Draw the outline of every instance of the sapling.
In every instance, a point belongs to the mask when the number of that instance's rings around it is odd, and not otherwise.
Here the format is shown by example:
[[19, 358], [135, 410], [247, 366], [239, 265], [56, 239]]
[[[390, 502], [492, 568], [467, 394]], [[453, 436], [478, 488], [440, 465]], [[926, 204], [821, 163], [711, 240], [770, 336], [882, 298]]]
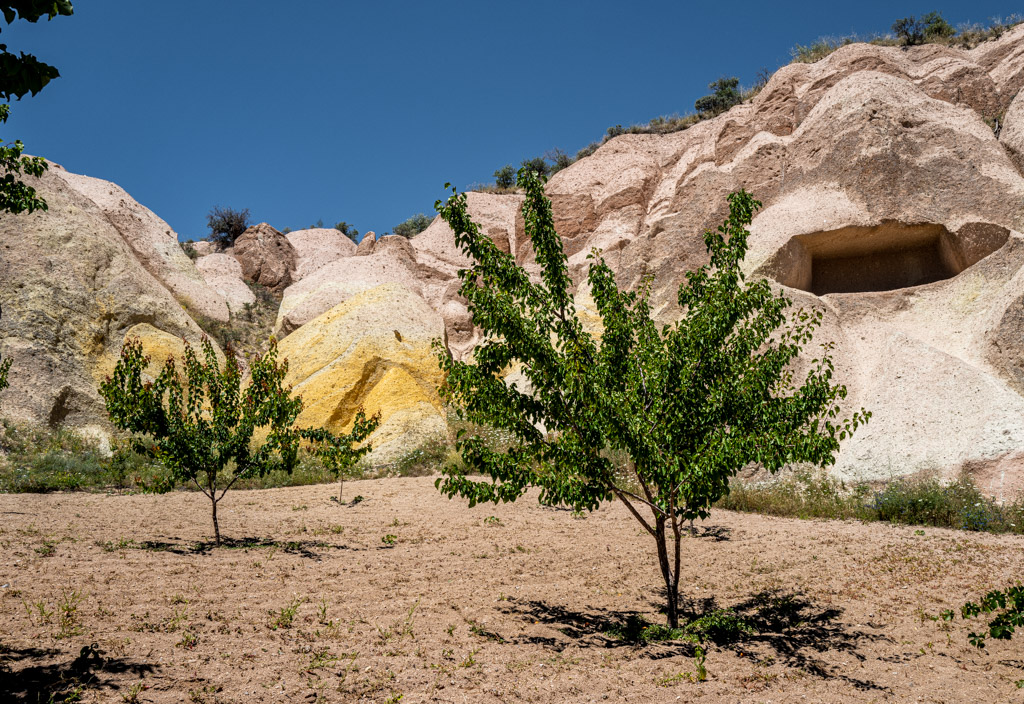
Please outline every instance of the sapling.
[[99, 386], [113, 425], [134, 434], [133, 443], [135, 449], [160, 461], [169, 470], [166, 478], [152, 489], [167, 492], [179, 483], [192, 483], [210, 499], [216, 546], [221, 544], [217, 510], [219, 501], [238, 480], [261, 476], [278, 469], [290, 472], [297, 462], [299, 432], [292, 427], [302, 407], [301, 397], [292, 398], [283, 383], [288, 365], [277, 361], [277, 345], [273, 339], [266, 354], [250, 358], [250, 382], [243, 389], [241, 368], [230, 349], [222, 369], [212, 344], [204, 336], [201, 360], [190, 345], [185, 345], [182, 377], [173, 358], [169, 359], [154, 381], [144, 381], [143, 374], [149, 363], [138, 340], [127, 339], [112, 376]]
[[[796, 384], [794, 362], [823, 320], [820, 312], [801, 310], [787, 316], [791, 301], [762, 279], [746, 281], [740, 266], [747, 249], [747, 227], [760, 203], [743, 190], [729, 196], [730, 215], [718, 231], [704, 234], [711, 263], [687, 274], [677, 294], [682, 316], [675, 324], [660, 326], [651, 318], [650, 279], [633, 291], [620, 291], [612, 271], [596, 251], [591, 253], [587, 279], [604, 328], [597, 339], [586, 332], [575, 310], [567, 261], [540, 175], [524, 167], [518, 174], [518, 185], [526, 191], [522, 212], [541, 273], [536, 280], [486, 236], [468, 214], [466, 196], [456, 192], [435, 206], [453, 231], [458, 246], [474, 263], [460, 272], [461, 292], [483, 337], [471, 360], [455, 360], [437, 340], [438, 360], [447, 380], [439, 391], [463, 419], [507, 431], [514, 438], [506, 450], [493, 450], [481, 435], [459, 436], [455, 442], [465, 465], [447, 467], [436, 485], [444, 495], [465, 497], [470, 503], [515, 501], [531, 487], [540, 487], [540, 502], [589, 511], [617, 498], [653, 539], [667, 593], [668, 625], [676, 629], [684, 522], [709, 516], [710, 506], [729, 491], [729, 480], [745, 465], [757, 463], [773, 472], [790, 463], [832, 464], [841, 439], [870, 417], [863, 409], [845, 420], [836, 420], [846, 388], [833, 383], [829, 344], [809, 364], [802, 383]], [[516, 363], [532, 387], [527, 391], [506, 383], [501, 376]], [[467, 472], [484, 474], [488, 481], [473, 481]], [[624, 468], [613, 464], [613, 455], [624, 457]]]
[[339, 505], [342, 501], [344, 480], [360, 458], [371, 450], [372, 446], [368, 443], [358, 448], [353, 446], [362, 442], [377, 429], [380, 421], [380, 412], [368, 418], [361, 407], [357, 412], [350, 432], [343, 435], [335, 435], [325, 428], [305, 429], [300, 431], [301, 437], [311, 443], [313, 454], [321, 460], [325, 468], [337, 477], [339, 482], [338, 497]]

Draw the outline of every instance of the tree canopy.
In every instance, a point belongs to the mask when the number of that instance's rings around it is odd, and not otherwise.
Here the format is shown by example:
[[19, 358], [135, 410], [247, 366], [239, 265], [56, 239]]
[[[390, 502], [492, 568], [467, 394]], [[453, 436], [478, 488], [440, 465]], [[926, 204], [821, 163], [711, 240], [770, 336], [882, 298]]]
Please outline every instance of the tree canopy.
[[169, 472], [165, 482], [153, 489], [165, 492], [180, 483], [190, 482], [210, 499], [216, 544], [221, 545], [217, 504], [237, 481], [277, 470], [291, 471], [296, 464], [300, 435], [292, 426], [302, 409], [302, 398], [293, 398], [283, 384], [288, 362], [278, 363], [276, 342], [272, 340], [267, 354], [250, 358], [250, 383], [242, 388], [242, 371], [235, 356], [229, 353], [222, 369], [211, 341], [203, 338], [201, 359], [189, 344], [185, 346], [182, 376], [173, 358], [168, 360], [153, 382], [143, 380], [149, 361], [137, 340], [127, 339], [114, 372], [99, 387], [113, 425], [134, 434], [133, 444], [136, 450], [160, 461]]
[[[454, 360], [439, 343], [438, 360], [448, 379], [440, 391], [466, 420], [504, 430], [515, 439], [507, 448], [493, 449], [481, 435], [460, 436], [456, 443], [465, 465], [448, 467], [436, 484], [443, 494], [465, 497], [470, 503], [515, 501], [531, 487], [540, 487], [540, 501], [589, 511], [612, 499], [619, 500], [655, 540], [668, 596], [669, 625], [676, 627], [682, 522], [708, 516], [711, 504], [729, 491], [729, 479], [746, 465], [758, 464], [773, 472], [792, 462], [832, 463], [840, 441], [870, 416], [863, 410], [844, 420], [836, 420], [846, 388], [832, 383], [833, 368], [827, 343], [796, 384], [795, 362], [823, 318], [820, 311], [787, 312], [792, 302], [762, 279], [746, 281], [739, 266], [747, 250], [747, 227], [759, 203], [743, 190], [729, 196], [730, 216], [717, 231], [704, 233], [711, 263], [688, 274], [677, 295], [683, 315], [675, 324], [660, 326], [651, 318], [649, 279], [635, 291], [620, 291], [613, 273], [598, 253], [592, 251], [587, 279], [604, 327], [598, 338], [587, 333], [576, 313], [567, 261], [540, 175], [524, 167], [518, 174], [518, 185], [525, 189], [524, 220], [541, 274], [533, 280], [510, 254], [502, 252], [469, 217], [465, 194], [455, 193], [435, 206], [451, 227], [460, 248], [474, 263], [460, 273], [460, 291], [484, 337], [469, 361]], [[523, 390], [501, 378], [512, 365], [519, 365], [531, 388]], [[474, 471], [488, 477], [487, 482], [470, 478]]]

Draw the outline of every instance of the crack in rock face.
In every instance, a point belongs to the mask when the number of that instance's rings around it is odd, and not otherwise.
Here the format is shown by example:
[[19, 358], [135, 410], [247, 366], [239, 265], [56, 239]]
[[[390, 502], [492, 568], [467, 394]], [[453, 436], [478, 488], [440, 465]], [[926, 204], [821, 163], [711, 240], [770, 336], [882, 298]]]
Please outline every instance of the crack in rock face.
[[924, 285], [952, 278], [1003, 246], [1009, 237], [1009, 229], [987, 223], [970, 223], [954, 233], [938, 223], [908, 223], [886, 221], [874, 226], [854, 226], [794, 236], [766, 262], [763, 272], [783, 285], [820, 296], [835, 293], [861, 293], [889, 291]]

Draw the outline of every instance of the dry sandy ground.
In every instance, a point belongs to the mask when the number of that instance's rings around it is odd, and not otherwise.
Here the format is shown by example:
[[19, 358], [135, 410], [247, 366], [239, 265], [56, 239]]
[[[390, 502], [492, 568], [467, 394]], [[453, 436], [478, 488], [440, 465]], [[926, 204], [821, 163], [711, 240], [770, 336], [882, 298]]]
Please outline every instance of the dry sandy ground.
[[1024, 677], [1024, 637], [979, 652], [966, 643], [970, 625], [958, 620], [952, 626], [923, 617], [1024, 574], [1024, 539], [844, 522], [814, 522], [717, 512], [686, 545], [684, 590], [698, 614], [713, 604], [743, 613], [760, 632], [733, 644], [708, 647], [706, 682], [693, 682], [693, 646], [683, 643], [638, 646], [607, 636], [608, 627], [636, 612], [660, 622], [657, 566], [649, 539], [621, 506], [612, 505], [583, 519], [525, 500], [516, 505], [468, 507], [438, 495], [429, 478], [347, 483], [346, 497], [362, 494], [366, 500], [354, 506], [333, 503], [330, 485], [233, 493], [222, 503], [222, 530], [234, 545], [211, 550], [207, 499], [192, 492], [161, 496], [3, 495], [0, 574], [0, 702], [44, 701], [77, 679], [83, 701], [200, 702], [428, 701], [481, 702], [697, 701], [702, 702], [1024, 702], [1013, 682]]

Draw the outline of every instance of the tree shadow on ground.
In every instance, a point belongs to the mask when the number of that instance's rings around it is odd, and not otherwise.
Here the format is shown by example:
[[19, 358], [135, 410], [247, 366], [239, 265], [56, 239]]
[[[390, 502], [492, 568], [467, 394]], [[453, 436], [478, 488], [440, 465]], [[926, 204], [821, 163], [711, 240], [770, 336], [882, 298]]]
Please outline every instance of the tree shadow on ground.
[[175, 539], [160, 541], [154, 540], [140, 541], [133, 546], [138, 549], [169, 552], [181, 555], [209, 554], [214, 550], [229, 550], [275, 548], [289, 554], [294, 554], [304, 558], [319, 561], [323, 559], [322, 553], [316, 550], [349, 550], [354, 549], [347, 546], [335, 545], [320, 541], [281, 541], [258, 537], [246, 538], [223, 538], [219, 549], [214, 541], [191, 542]]
[[509, 599], [511, 605], [503, 611], [508, 614], [518, 616], [529, 623], [539, 623], [554, 627], [564, 637], [533, 635], [522, 635], [509, 640], [513, 643], [527, 643], [539, 645], [560, 651], [568, 646], [610, 648], [641, 648], [643, 656], [652, 659], [660, 659], [680, 655], [693, 656], [695, 643], [684, 641], [649, 642], [642, 639], [643, 630], [651, 625], [639, 611], [624, 612], [598, 609], [578, 611], [540, 601]]
[[[841, 622], [841, 609], [820, 607], [797, 591], [769, 590], [760, 592], [723, 611], [714, 598], [688, 599], [680, 603], [681, 623], [688, 624], [675, 640], [661, 640], [668, 635], [662, 625], [650, 623], [639, 611], [620, 612], [597, 609], [578, 611], [544, 602], [512, 599], [504, 612], [531, 623], [541, 623], [555, 628], [562, 636], [523, 635], [510, 641], [537, 644], [560, 651], [568, 646], [608, 648], [631, 647], [644, 657], [658, 659], [682, 655], [692, 658], [696, 644], [712, 644], [758, 660], [769, 658], [816, 677], [844, 681], [861, 690], [887, 691], [875, 683], [843, 674], [822, 661], [820, 656], [827, 652], [843, 652], [862, 662], [867, 658], [857, 649], [861, 643], [888, 640], [886, 636], [864, 632]], [[653, 609], [663, 610], [663, 605], [651, 603]]]
[[732, 529], [728, 527], [714, 525], [710, 526], [700, 525], [695, 527], [691, 535], [696, 538], [701, 539], [709, 539], [715, 542], [727, 541], [731, 539]]
[[118, 688], [112, 681], [111, 675], [129, 674], [136, 678], [153, 673], [158, 669], [156, 665], [118, 658], [107, 658], [95, 643], [82, 648], [78, 656], [70, 660], [52, 662], [48, 664], [32, 664], [38, 661], [47, 661], [62, 654], [59, 650], [48, 650], [32, 648], [22, 649], [5, 649], [0, 655], [0, 701], [24, 703], [79, 701], [77, 689]]
[[891, 640], [885, 635], [868, 633], [840, 622], [843, 611], [836, 608], [820, 608], [800, 592], [776, 589], [762, 591], [730, 608], [750, 624], [755, 632], [730, 646], [735, 651], [764, 657], [769, 656], [789, 667], [796, 668], [819, 678], [841, 680], [861, 690], [889, 691], [887, 689], [867, 680], [852, 677], [838, 672], [818, 657], [827, 652], [843, 652], [863, 663], [867, 658], [857, 649], [861, 643]]

